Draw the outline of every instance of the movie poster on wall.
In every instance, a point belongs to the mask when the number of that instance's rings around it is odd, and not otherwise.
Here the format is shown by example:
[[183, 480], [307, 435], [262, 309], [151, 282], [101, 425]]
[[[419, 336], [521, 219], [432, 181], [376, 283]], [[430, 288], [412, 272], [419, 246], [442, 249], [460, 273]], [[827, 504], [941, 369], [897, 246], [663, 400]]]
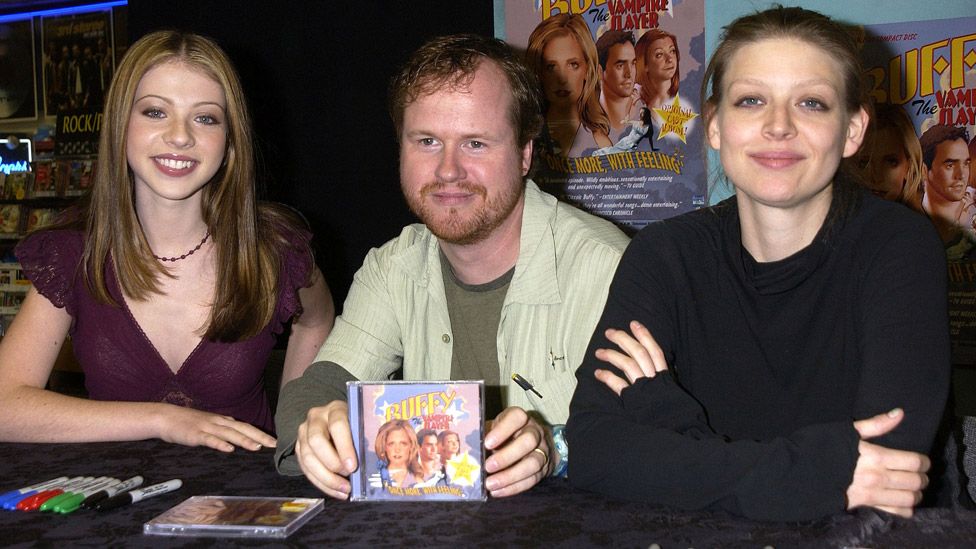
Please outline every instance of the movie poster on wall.
[[633, 232], [652, 222], [705, 206], [706, 184], [699, 90], [704, 69], [704, 0], [546, 0], [531, 2], [521, 0], [496, 0], [496, 9], [504, 12], [504, 28], [495, 32], [524, 54], [527, 64], [539, 77], [544, 97], [546, 122], [535, 146], [532, 177], [542, 189]]
[[111, 9], [86, 13], [42, 18], [42, 36], [44, 99], [46, 116], [54, 116], [60, 112], [71, 110], [101, 110], [105, 93], [109, 87], [114, 69], [111, 16]]
[[33, 42], [33, 23], [31, 19], [0, 23], [0, 122], [8, 122], [35, 119], [37, 115], [36, 81]]
[[976, 364], [976, 175], [971, 166], [976, 149], [976, 17], [942, 20], [916, 21], [866, 26], [863, 58], [873, 101], [876, 105], [875, 124], [878, 129], [862, 149], [860, 163], [867, 166], [869, 184], [875, 187], [875, 192], [892, 200], [899, 200], [931, 219], [944, 243], [948, 262], [950, 323], [954, 364]]

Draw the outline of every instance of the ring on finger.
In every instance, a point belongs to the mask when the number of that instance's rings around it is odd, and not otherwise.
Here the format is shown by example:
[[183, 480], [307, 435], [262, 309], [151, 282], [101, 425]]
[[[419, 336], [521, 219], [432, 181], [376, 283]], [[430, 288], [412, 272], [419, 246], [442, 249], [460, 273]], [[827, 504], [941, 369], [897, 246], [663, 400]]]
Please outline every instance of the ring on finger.
[[533, 448], [533, 452], [538, 452], [543, 457], [544, 461], [541, 469], [544, 473], [547, 470], [550, 460], [547, 452], [546, 452], [540, 448], [536, 447], [537, 448]]

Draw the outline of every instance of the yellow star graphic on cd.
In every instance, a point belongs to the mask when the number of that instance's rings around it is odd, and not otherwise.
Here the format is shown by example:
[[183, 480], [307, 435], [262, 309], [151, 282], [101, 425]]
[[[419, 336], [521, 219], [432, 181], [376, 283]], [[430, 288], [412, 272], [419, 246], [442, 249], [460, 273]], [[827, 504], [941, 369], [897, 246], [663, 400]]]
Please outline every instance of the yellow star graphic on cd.
[[685, 124], [700, 115], [693, 112], [689, 109], [683, 111], [680, 104], [679, 97], [676, 95], [671, 105], [661, 108], [655, 108], [654, 110], [664, 121], [657, 138], [659, 140], [669, 133], [675, 133], [683, 143], [687, 143], [685, 129]]
[[466, 451], [447, 461], [445, 465], [446, 471], [451, 483], [463, 486], [473, 486], [475, 481], [474, 477], [480, 472], [480, 466]]

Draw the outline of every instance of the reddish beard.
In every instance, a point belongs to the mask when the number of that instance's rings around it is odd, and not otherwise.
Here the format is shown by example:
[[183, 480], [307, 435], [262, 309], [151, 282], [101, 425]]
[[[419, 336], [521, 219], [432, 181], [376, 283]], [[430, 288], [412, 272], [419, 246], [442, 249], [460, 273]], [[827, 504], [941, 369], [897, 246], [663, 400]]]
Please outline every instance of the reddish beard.
[[408, 195], [407, 200], [409, 208], [428, 228], [438, 239], [452, 244], [467, 245], [481, 242], [509, 217], [524, 192], [524, 186], [519, 182], [506, 189], [494, 199], [489, 198], [487, 190], [484, 186], [464, 181], [450, 184], [453, 189], [474, 194], [480, 197], [480, 204], [466, 209], [473, 209], [466, 215], [462, 214], [461, 209], [452, 206], [445, 212], [436, 210], [429, 205], [428, 197], [448, 187], [446, 184], [435, 182], [425, 184], [416, 195]]

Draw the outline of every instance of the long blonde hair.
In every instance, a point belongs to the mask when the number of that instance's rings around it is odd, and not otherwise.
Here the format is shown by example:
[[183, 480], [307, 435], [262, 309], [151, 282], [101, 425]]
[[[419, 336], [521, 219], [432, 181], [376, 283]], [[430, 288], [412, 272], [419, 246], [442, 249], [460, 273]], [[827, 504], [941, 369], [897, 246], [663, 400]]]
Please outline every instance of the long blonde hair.
[[923, 175], [923, 162], [921, 146], [913, 124], [902, 106], [887, 104], [874, 105], [874, 114], [871, 118], [865, 140], [857, 154], [848, 160], [856, 164], [852, 169], [860, 176], [861, 182], [869, 187], [868, 182], [876, 182], [881, 179], [884, 166], [884, 151], [879, 151], [877, 141], [883, 137], [882, 133], [886, 131], [894, 132], [902, 146], [902, 150], [908, 165], [903, 185], [897, 197], [898, 201], [917, 209], [920, 207], [920, 198]]
[[600, 131], [609, 135], [610, 129], [609, 119], [599, 101], [599, 74], [597, 68], [599, 61], [595, 43], [583, 17], [577, 14], [560, 13], [549, 18], [538, 25], [530, 35], [526, 52], [527, 63], [533, 69], [540, 81], [542, 81], [544, 68], [543, 53], [547, 44], [554, 38], [567, 35], [573, 37], [580, 46], [587, 64], [585, 80], [578, 107], [582, 124], [592, 133]]
[[105, 101], [97, 170], [90, 195], [82, 202], [80, 222], [84, 222], [85, 238], [83, 272], [88, 288], [99, 302], [118, 306], [107, 288], [106, 269], [111, 261], [124, 294], [138, 300], [159, 292], [158, 276], [172, 276], [154, 257], [138, 220], [134, 204], [134, 180], [126, 156], [127, 128], [137, 86], [147, 72], [160, 64], [177, 61], [206, 74], [222, 87], [226, 100], [227, 143], [223, 164], [202, 191], [202, 215], [214, 242], [217, 283], [204, 338], [220, 341], [237, 341], [257, 335], [271, 320], [276, 306], [282, 248], [291, 245], [283, 232], [302, 226], [296, 216], [279, 207], [258, 204], [255, 189], [255, 164], [251, 125], [240, 80], [227, 55], [211, 40], [199, 35], [174, 31], [158, 31], [147, 35], [132, 44], [118, 67]]
[[374, 449], [378, 458], [389, 464], [390, 460], [386, 453], [386, 444], [388, 436], [392, 431], [401, 430], [407, 437], [410, 447], [410, 452], [407, 461], [408, 470], [416, 477], [422, 475], [422, 470], [418, 461], [419, 449], [416, 432], [411, 425], [409, 421], [402, 419], [393, 419], [383, 424], [378, 430], [374, 445]]

